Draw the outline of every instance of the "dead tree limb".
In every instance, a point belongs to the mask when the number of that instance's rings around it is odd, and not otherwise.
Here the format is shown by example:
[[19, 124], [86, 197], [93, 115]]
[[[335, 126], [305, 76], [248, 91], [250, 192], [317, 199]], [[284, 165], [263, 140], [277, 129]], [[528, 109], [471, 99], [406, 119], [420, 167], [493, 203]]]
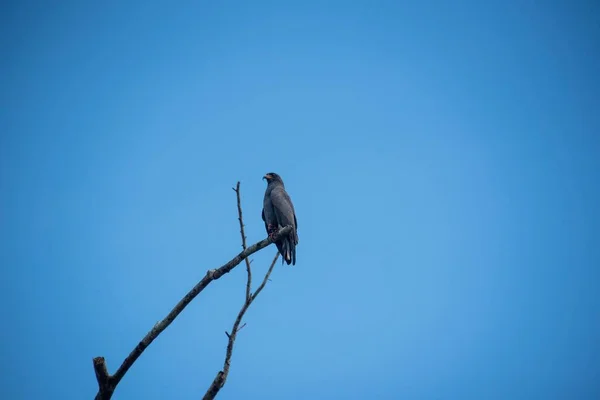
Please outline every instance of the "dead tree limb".
[[203, 398], [203, 400], [212, 400], [215, 398], [219, 391], [225, 384], [229, 371], [233, 348], [237, 335], [241, 328], [239, 327], [244, 315], [249, 307], [263, 289], [268, 281], [270, 276], [279, 256], [278, 252], [274, 258], [260, 286], [259, 286], [254, 294], [247, 298], [242, 308], [238, 314], [232, 328], [231, 333], [225, 332], [228, 338], [228, 342], [223, 369], [218, 372], [212, 383]]
[[[247, 247], [246, 243], [245, 228], [244, 230], [243, 215], [241, 205], [240, 182], [238, 181], [235, 188], [233, 189], [236, 193], [237, 200], [238, 218], [240, 227], [240, 231], [242, 243], [242, 249], [245, 251]], [[251, 270], [251, 261], [247, 258], [245, 258], [245, 262], [247, 271], [246, 299], [249, 300], [251, 295], [251, 283], [252, 279]]]
[[[219, 371], [205, 394], [202, 400], [213, 400], [224, 385], [228, 376], [233, 349], [234, 344], [238, 333], [245, 325], [240, 325], [247, 310], [252, 303], [265, 286], [279, 257], [279, 253], [277, 253], [274, 258], [261, 284], [253, 295], [251, 292], [252, 275], [250, 261], [246, 258], [247, 275], [246, 294], [244, 303], [234, 322], [231, 333], [225, 332], [228, 338], [226, 353], [223, 369]], [[237, 196], [238, 216], [243, 249], [246, 250], [246, 239], [244, 231], [243, 214], [242, 215], [239, 182], [234, 190]]]
[[[93, 362], [99, 389], [94, 400], [110, 400], [117, 386], [123, 377], [144, 351], [175, 319], [195, 297], [213, 281], [218, 279], [229, 272], [251, 255], [268, 246], [282, 236], [288, 235], [292, 231], [292, 226], [286, 226], [278, 231], [278, 233], [272, 238], [267, 238], [250, 246], [242, 251], [227, 263], [216, 269], [208, 270], [206, 274], [176, 305], [163, 320], [157, 322], [154, 326], [137, 345], [124, 360], [121, 365], [113, 375], [109, 374], [104, 357], [94, 357]], [[237, 188], [239, 191], [239, 182]]]

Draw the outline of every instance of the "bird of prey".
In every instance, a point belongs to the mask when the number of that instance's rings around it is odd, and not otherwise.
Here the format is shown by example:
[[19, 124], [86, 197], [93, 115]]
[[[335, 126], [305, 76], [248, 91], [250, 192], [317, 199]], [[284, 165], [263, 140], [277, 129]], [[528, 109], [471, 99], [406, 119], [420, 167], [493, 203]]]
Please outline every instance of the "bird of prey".
[[296, 261], [296, 245], [298, 244], [297, 223], [294, 207], [288, 193], [286, 192], [282, 178], [277, 173], [269, 172], [262, 178], [267, 180], [267, 186], [263, 202], [262, 218], [269, 237], [272, 237], [280, 229], [288, 225], [293, 226], [293, 229], [288, 236], [278, 239], [275, 243], [279, 252], [282, 256], [282, 265], [284, 260], [289, 265], [295, 265]]

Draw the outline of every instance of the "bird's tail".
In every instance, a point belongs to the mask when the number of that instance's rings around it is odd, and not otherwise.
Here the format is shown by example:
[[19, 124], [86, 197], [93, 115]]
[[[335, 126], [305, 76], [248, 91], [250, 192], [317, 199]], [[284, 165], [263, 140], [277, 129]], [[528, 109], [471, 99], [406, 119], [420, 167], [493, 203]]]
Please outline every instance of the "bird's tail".
[[282, 264], [284, 263], [285, 257], [286, 245], [285, 240], [281, 239], [275, 243], [278, 250], [278, 251], [282, 257]]
[[292, 232], [291, 234], [285, 237], [282, 241], [281, 248], [279, 249], [282, 256], [282, 265], [284, 261], [289, 265], [295, 265], [296, 261], [296, 245], [298, 242], [297, 236], [295, 232]]

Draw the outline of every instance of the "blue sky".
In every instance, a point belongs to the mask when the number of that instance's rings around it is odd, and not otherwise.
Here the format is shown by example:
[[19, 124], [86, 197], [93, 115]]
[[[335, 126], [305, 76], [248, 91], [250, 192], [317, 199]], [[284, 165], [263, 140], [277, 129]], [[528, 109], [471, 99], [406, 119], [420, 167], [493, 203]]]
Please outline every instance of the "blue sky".
[[[97, 390], [91, 359], [103, 354], [112, 373], [147, 331], [210, 269], [225, 263], [240, 250], [233, 185], [240, 179], [249, 243], [266, 237], [260, 216], [266, 171], [281, 174], [297, 210], [300, 240], [296, 267], [277, 266], [270, 283], [250, 309], [235, 347], [229, 379], [219, 399], [597, 399], [600, 395], [600, 257], [599, 227], [600, 136], [600, 9], [594, 1], [559, 2], [503, 1], [343, 2], [83, 2], [4, 2], [0, 22], [0, 248], [3, 339], [0, 343], [3, 399], [91, 399]], [[203, 394], [222, 364], [228, 331], [243, 301], [245, 273], [242, 267], [208, 287], [147, 350], [119, 385], [114, 399], [196, 399]], [[273, 245], [253, 257], [256, 282], [275, 252]]]

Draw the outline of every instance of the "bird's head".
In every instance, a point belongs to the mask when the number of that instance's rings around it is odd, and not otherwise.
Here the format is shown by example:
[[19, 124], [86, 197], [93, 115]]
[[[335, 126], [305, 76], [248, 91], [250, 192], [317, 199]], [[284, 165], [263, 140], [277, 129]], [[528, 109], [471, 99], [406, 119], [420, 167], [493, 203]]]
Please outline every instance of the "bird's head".
[[282, 178], [277, 174], [273, 172], [266, 173], [263, 177], [267, 182], [269, 184], [273, 182], [279, 182], [283, 183]]

